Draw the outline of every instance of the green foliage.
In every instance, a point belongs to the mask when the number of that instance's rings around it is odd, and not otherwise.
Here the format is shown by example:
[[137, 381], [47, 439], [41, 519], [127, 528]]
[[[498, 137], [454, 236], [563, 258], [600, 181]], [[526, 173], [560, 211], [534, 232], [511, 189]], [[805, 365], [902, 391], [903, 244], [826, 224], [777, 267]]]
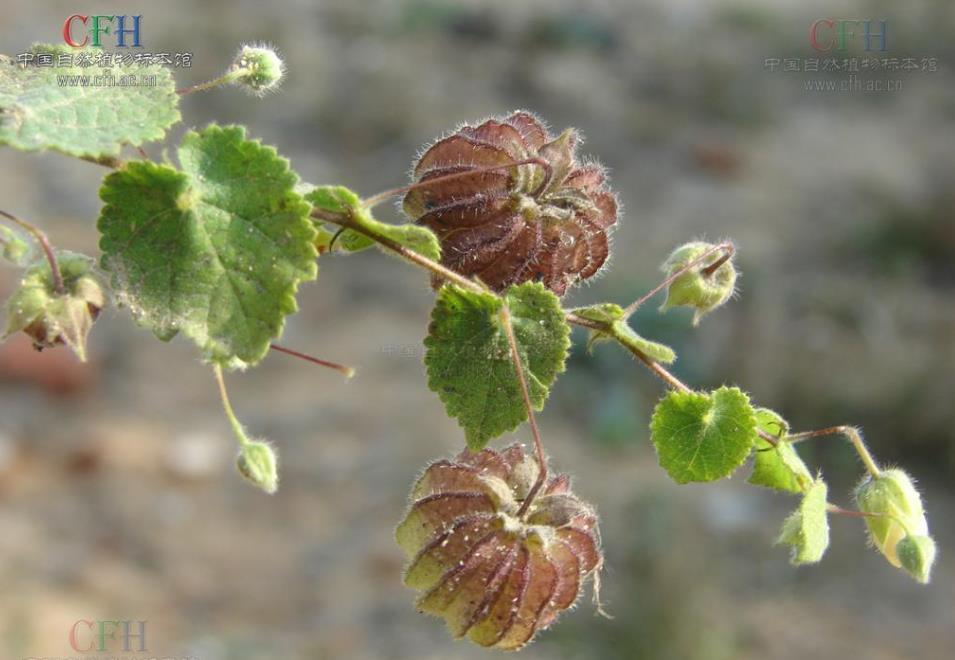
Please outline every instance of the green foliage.
[[669, 346], [646, 339], [637, 334], [627, 323], [625, 311], [621, 306], [611, 303], [604, 303], [573, 310], [578, 316], [590, 320], [608, 324], [610, 331], [590, 330], [587, 347], [589, 351], [598, 343], [605, 341], [616, 340], [628, 349], [642, 353], [654, 360], [666, 364], [670, 364], [676, 360], [676, 354]]
[[[236, 465], [243, 476], [269, 494], [278, 488], [277, 455], [267, 442], [249, 439], [231, 407], [223, 378], [223, 367], [246, 367], [260, 361], [283, 330], [286, 316], [296, 311], [297, 286], [317, 276], [316, 256], [335, 248], [354, 253], [376, 245], [430, 271], [435, 282], [449, 274], [433, 264], [443, 258], [437, 236], [421, 225], [380, 223], [369, 207], [392, 193], [375, 195], [368, 204], [347, 187], [304, 185], [274, 149], [247, 138], [244, 128], [212, 126], [185, 134], [178, 148], [179, 165], [139, 160], [123, 164], [116, 158], [122, 147], [162, 138], [179, 116], [179, 96], [167, 67], [148, 66], [122, 70], [101, 67], [21, 66], [0, 55], [0, 142], [24, 151], [51, 149], [114, 167], [99, 191], [104, 204], [99, 218], [101, 265], [109, 274], [114, 293], [139, 323], [167, 341], [180, 332], [195, 342], [215, 371], [225, 412], [241, 449]], [[827, 485], [812, 474], [790, 441], [840, 432], [852, 443], [870, 474], [854, 492], [874, 546], [894, 565], [927, 583], [937, 553], [918, 492], [904, 471], [880, 469], [855, 428], [840, 426], [790, 437], [787, 423], [772, 410], [753, 408], [746, 394], [734, 386], [696, 393], [661, 366], [677, 359], [671, 347], [642, 338], [627, 322], [627, 310], [611, 302], [575, 309], [571, 321], [590, 328], [588, 351], [599, 342], [617, 341], [672, 387], [655, 408], [650, 431], [660, 464], [677, 483], [711, 481], [730, 476], [756, 448], [751, 484], [802, 495], [798, 508], [785, 520], [778, 542], [792, 546], [792, 563], [818, 562], [829, 544]], [[570, 331], [559, 299], [540, 282], [526, 282], [497, 295], [460, 279], [440, 287], [425, 342], [428, 383], [463, 429], [468, 448], [476, 451], [529, 418], [505, 325], [510, 317], [531, 409], [541, 410], [567, 358]], [[6, 336], [24, 331], [39, 348], [66, 344], [85, 360], [87, 336], [107, 297], [91, 258], [61, 251], [55, 255], [62, 283], [47, 259], [30, 265], [6, 307]], [[523, 176], [527, 168], [545, 174], [521, 149], [518, 170], [505, 175], [500, 165], [519, 156], [494, 147], [495, 134], [520, 132], [527, 146], [536, 141], [555, 182], [578, 176], [580, 186], [603, 186], [603, 175], [592, 165], [571, 173], [575, 132], [568, 130], [554, 141], [527, 113], [514, 113], [511, 124], [489, 121], [458, 138], [466, 156], [445, 155], [449, 162], [429, 174], [473, 160], [474, 171], [452, 183], [442, 201], [459, 202], [457, 191]], [[661, 311], [685, 305], [695, 310], [694, 323], [733, 296], [737, 276], [729, 244], [714, 245], [696, 241], [678, 247], [664, 263], [668, 295]], [[494, 517], [494, 526], [547, 525], [583, 533], [584, 520], [567, 505], [569, 483], [561, 477], [549, 481], [542, 497], [554, 503], [545, 521], [527, 498], [539, 467], [534, 460], [523, 474], [483, 453], [468, 455], [482, 464], [471, 475], [488, 486], [504, 472], [528, 483], [519, 496], [500, 481], [512, 503], [506, 517]], [[274, 88], [284, 75], [283, 63], [272, 48], [245, 45], [224, 75], [183, 91], [190, 93], [232, 83], [258, 94]], [[559, 564], [572, 568], [556, 582], [537, 579], [540, 602], [553, 604], [558, 589], [579, 580], [586, 550], [568, 541]], [[15, 231], [0, 225], [0, 258], [21, 267], [30, 262], [30, 245]], [[544, 249], [534, 263], [517, 263], [518, 275], [544, 277], [581, 244], [549, 245], [560, 258], [550, 264]], [[127, 74], [155, 77], [156, 85], [83, 85], [79, 77]], [[420, 533], [431, 510], [398, 527], [399, 544]], [[37, 45], [35, 53], [81, 57], [101, 52]], [[4, 212], [6, 218], [48, 243], [39, 229]], [[515, 200], [493, 192], [506, 205], [491, 211], [513, 213]], [[446, 473], [448, 490], [461, 486], [461, 473]], [[348, 367], [301, 356], [349, 374]], [[488, 582], [477, 579], [474, 594], [489, 591]], [[595, 535], [590, 566], [599, 570]], [[451, 571], [467, 563], [454, 556], [447, 564]], [[565, 196], [559, 203], [578, 204], [576, 196]], [[538, 213], [534, 204], [521, 206], [521, 212]], [[525, 621], [535, 613], [512, 611]], [[609, 191], [602, 202], [616, 209]]]
[[660, 464], [677, 483], [713, 481], [730, 475], [748, 456], [756, 437], [756, 417], [747, 395], [737, 388], [724, 386], [711, 393], [670, 391], [656, 406], [651, 423], [652, 440], [655, 446]]
[[798, 455], [794, 446], [784, 440], [789, 429], [788, 424], [774, 411], [764, 408], [760, 408], [755, 411], [758, 429], [777, 438], [779, 442], [775, 447], [762, 437], [757, 439], [753, 472], [749, 478], [748, 483], [778, 490], [794, 493], [804, 493], [811, 485], [814, 479], [808, 468]]
[[31, 249], [29, 244], [21, 237], [19, 233], [5, 226], [0, 225], [0, 258], [14, 265], [21, 266], [26, 265], [30, 258], [31, 254]]
[[827, 514], [827, 485], [822, 479], [817, 477], [806, 491], [798, 508], [785, 520], [777, 543], [792, 546], [791, 560], [793, 564], [816, 563], [821, 559], [829, 545], [829, 530]]
[[139, 322], [165, 340], [179, 331], [194, 340], [208, 361], [234, 366], [251, 365], [264, 358], [271, 341], [282, 333], [285, 316], [296, 311], [295, 293], [300, 282], [316, 278], [315, 231], [308, 216], [309, 207], [293, 189], [298, 178], [274, 149], [245, 138], [244, 128], [211, 126], [202, 131], [185, 134], [178, 152], [182, 170], [146, 162], [133, 162], [106, 177], [100, 195], [105, 203], [99, 221], [103, 267], [112, 274], [113, 286]]
[[52, 270], [47, 260], [40, 261], [28, 268], [19, 286], [6, 304], [7, 320], [4, 339], [21, 330], [31, 337], [38, 349], [64, 344], [70, 347], [81, 361], [86, 361], [86, 343], [89, 332], [97, 316], [106, 303], [105, 294], [93, 271], [93, 260], [83, 255], [63, 252], [56, 258], [62, 279], [64, 291], [56, 291]]
[[347, 217], [363, 231], [358, 231], [350, 229], [344, 230], [336, 243], [349, 252], [361, 251], [379, 243], [375, 239], [383, 238], [408, 248], [434, 261], [440, 260], [441, 256], [440, 244], [436, 236], [426, 227], [410, 224], [393, 225], [377, 221], [362, 203], [358, 195], [344, 186], [317, 186], [306, 195], [306, 199], [317, 209], [330, 213]]
[[678, 306], [686, 306], [694, 309], [693, 325], [697, 325], [703, 316], [725, 303], [734, 294], [737, 275], [732, 259], [728, 259], [711, 273], [705, 271], [723, 257], [718, 249], [697, 265], [689, 266], [701, 258], [709, 251], [713, 250], [716, 246], [703, 242], [691, 242], [677, 248], [664, 263], [662, 269], [669, 277], [684, 269], [688, 269], [671, 282], [667, 290], [667, 297], [660, 311], [665, 311]]
[[[439, 394], [450, 416], [455, 417], [464, 429], [467, 443], [472, 450], [481, 449], [490, 440], [517, 427], [527, 416], [501, 316], [504, 300], [492, 294], [469, 291], [447, 283], [439, 291], [425, 345], [427, 349], [425, 360], [431, 389]], [[503, 294], [509, 309], [532, 404], [536, 410], [541, 410], [556, 376], [563, 371], [569, 344], [569, 331], [558, 298], [539, 283], [526, 283], [509, 289]]]
[[[175, 84], [168, 67], [154, 65], [117, 68], [95, 66], [75, 67], [22, 65], [0, 60], [0, 143], [25, 151], [52, 149], [76, 156], [98, 157], [118, 155], [123, 144], [138, 145], [163, 138], [168, 127], [180, 120]], [[140, 83], [145, 76], [155, 76], [155, 84], [119, 85], [94, 85], [94, 76], [113, 76], [117, 81], [124, 75], [134, 75]], [[74, 56], [102, 54], [98, 49], [78, 50], [38, 44], [31, 51], [38, 54], [51, 54], [55, 59], [61, 52]], [[70, 76], [87, 76], [89, 84], [59, 84], [59, 81], [81, 81]]]

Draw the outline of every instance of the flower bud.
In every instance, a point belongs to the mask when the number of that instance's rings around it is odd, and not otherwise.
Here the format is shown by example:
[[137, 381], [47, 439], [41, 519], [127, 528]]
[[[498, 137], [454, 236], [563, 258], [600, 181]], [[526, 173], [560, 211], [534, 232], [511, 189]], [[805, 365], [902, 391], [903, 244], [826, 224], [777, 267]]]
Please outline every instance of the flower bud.
[[928, 524], [924, 513], [920, 496], [908, 475], [900, 469], [885, 470], [877, 477], [867, 476], [855, 490], [855, 498], [860, 510], [871, 515], [865, 518], [872, 543], [894, 567], [903, 567], [897, 550], [901, 540], [908, 536], [922, 537], [928, 535]]
[[713, 251], [711, 255], [676, 278], [669, 284], [666, 300], [660, 310], [665, 311], [678, 306], [687, 306], [695, 309], [693, 324], [697, 325], [703, 316], [726, 302], [734, 294], [737, 272], [731, 258], [727, 259], [710, 273], [709, 268], [719, 260], [726, 257], [722, 250], [714, 250], [715, 245], [703, 242], [691, 242], [679, 247], [673, 251], [661, 268], [669, 277], [683, 269], [709, 251]]
[[272, 47], [256, 45], [244, 45], [238, 53], [232, 66], [233, 78], [235, 82], [244, 86], [254, 94], [261, 95], [276, 88], [284, 76], [285, 70], [284, 63]]
[[936, 546], [931, 536], [905, 536], [896, 546], [897, 554], [903, 568], [917, 581], [926, 585], [930, 580], [930, 574], [936, 555]]
[[33, 339], [36, 350], [67, 344], [83, 362], [86, 358], [86, 342], [89, 331], [107, 301], [104, 292], [94, 273], [92, 259], [83, 255], [64, 252], [57, 255], [57, 262], [63, 281], [63, 292], [57, 292], [49, 262], [44, 261], [36, 263], [28, 269], [16, 292], [12, 295], [7, 304], [7, 324], [4, 340], [15, 332], [22, 331]]
[[17, 266], [21, 266], [26, 264], [30, 258], [31, 250], [30, 246], [17, 232], [4, 226], [0, 225], [0, 258]]
[[237, 460], [237, 467], [240, 474], [253, 484], [269, 494], [273, 494], [277, 491], [278, 485], [277, 460], [274, 450], [267, 443], [259, 441], [253, 441], [243, 446]]

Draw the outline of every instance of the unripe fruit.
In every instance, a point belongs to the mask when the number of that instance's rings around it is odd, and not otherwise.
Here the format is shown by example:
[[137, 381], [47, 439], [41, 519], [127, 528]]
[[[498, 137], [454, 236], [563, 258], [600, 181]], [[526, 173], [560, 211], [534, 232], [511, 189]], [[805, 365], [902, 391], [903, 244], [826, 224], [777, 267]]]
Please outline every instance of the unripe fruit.
[[662, 306], [661, 312], [679, 306], [687, 306], [695, 309], [693, 324], [697, 325], [704, 315], [728, 301], [735, 291], [737, 273], [731, 259], [727, 259], [711, 272], [707, 269], [725, 256], [713, 245], [703, 242], [691, 242], [679, 247], [670, 255], [661, 268], [670, 277], [711, 250], [713, 254], [674, 279], [668, 287], [666, 300]]
[[617, 200], [607, 187], [604, 169], [596, 162], [579, 163], [575, 154], [580, 138], [572, 128], [554, 138], [536, 117], [526, 112], [516, 112], [501, 120], [491, 119], [477, 126], [465, 125], [427, 149], [415, 165], [412, 176], [417, 184], [455, 175], [428, 185], [417, 185], [406, 194], [402, 208], [411, 219], [435, 231], [442, 244], [442, 264], [462, 274], [476, 277], [496, 291], [527, 281], [540, 281], [557, 295], [563, 295], [569, 287], [596, 275], [609, 256], [609, 234], [617, 218]]
[[570, 491], [567, 476], [551, 477], [523, 515], [517, 514], [538, 475], [537, 463], [516, 444], [499, 453], [488, 449], [475, 453], [466, 450], [453, 461], [442, 460], [430, 465], [412, 489], [410, 511], [397, 529], [396, 538], [410, 562], [403, 577], [406, 585], [423, 592], [416, 602], [420, 611], [442, 617], [455, 637], [466, 636], [479, 645], [509, 650], [521, 648], [574, 603], [586, 578], [602, 567], [596, 512]]

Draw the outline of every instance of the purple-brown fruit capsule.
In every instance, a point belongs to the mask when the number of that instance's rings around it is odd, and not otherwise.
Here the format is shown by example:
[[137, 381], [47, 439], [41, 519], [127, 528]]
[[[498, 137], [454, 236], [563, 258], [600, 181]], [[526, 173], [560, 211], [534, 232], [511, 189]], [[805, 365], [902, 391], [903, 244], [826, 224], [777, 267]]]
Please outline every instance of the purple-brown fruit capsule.
[[538, 475], [538, 463], [517, 444], [499, 453], [488, 448], [476, 453], [465, 449], [454, 461], [442, 460], [430, 465], [412, 489], [410, 510], [396, 530], [396, 539], [410, 561], [403, 578], [406, 585], [422, 592], [416, 604], [420, 611], [444, 618], [453, 636], [466, 637], [480, 645], [508, 650], [520, 649], [575, 602], [585, 579], [600, 569], [602, 562], [596, 513], [569, 490], [569, 479], [564, 475], [550, 478], [524, 513], [518, 514]]
[[[464, 275], [475, 276], [496, 291], [527, 281], [539, 281], [560, 297], [572, 286], [597, 274], [609, 256], [609, 232], [616, 222], [618, 207], [614, 194], [607, 188], [604, 169], [595, 162], [579, 163], [575, 155], [580, 136], [571, 128], [554, 138], [536, 117], [520, 110], [501, 120], [491, 119], [477, 126], [466, 125], [434, 144], [421, 155], [412, 172], [416, 185], [404, 196], [403, 209], [411, 219], [433, 230], [442, 244], [442, 264]], [[435, 179], [432, 185], [419, 185]]]

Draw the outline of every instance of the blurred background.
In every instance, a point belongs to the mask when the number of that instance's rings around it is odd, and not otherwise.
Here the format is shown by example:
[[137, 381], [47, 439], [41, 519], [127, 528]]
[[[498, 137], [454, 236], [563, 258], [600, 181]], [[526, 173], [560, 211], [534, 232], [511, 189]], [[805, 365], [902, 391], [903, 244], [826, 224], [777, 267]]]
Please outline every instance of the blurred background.
[[[166, 144], [145, 146], [155, 159], [188, 128], [212, 122], [249, 124], [250, 134], [278, 147], [307, 182], [346, 184], [367, 195], [402, 183], [418, 148], [460, 122], [527, 107], [559, 129], [573, 124], [588, 138], [583, 150], [607, 164], [624, 205], [611, 266], [599, 281], [570, 293], [567, 305], [633, 300], [659, 280], [659, 265], [674, 246], [696, 237], [733, 238], [739, 245], [740, 297], [693, 329], [684, 310], [661, 315], [650, 304], [634, 318], [639, 332], [679, 350], [675, 372], [700, 388], [736, 382], [801, 430], [843, 423], [860, 424], [881, 461], [902, 464], [920, 480], [941, 554], [931, 586], [920, 587], [866, 546], [859, 520], [832, 519], [832, 547], [820, 565], [795, 569], [773, 540], [794, 499], [745, 485], [745, 473], [717, 485], [676, 487], [656, 465], [647, 425], [661, 385], [617, 347], [603, 344], [588, 358], [580, 339], [540, 421], [554, 468], [574, 474], [577, 492], [600, 510], [607, 557], [604, 598], [613, 620], [597, 617], [588, 597], [522, 654], [524, 658], [630, 659], [947, 658], [955, 648], [955, 489], [955, 5], [945, 0], [882, 1], [612, 0], [601, 1], [341, 0], [278, 2], [37, 2], [5, 1], [0, 24], [0, 53], [19, 54], [34, 41], [60, 42], [63, 20], [72, 13], [142, 14], [145, 51], [193, 53], [193, 67], [174, 71], [181, 87], [216, 77], [243, 41], [269, 41], [284, 54], [289, 72], [281, 93], [260, 100], [226, 88], [184, 98], [183, 119]], [[319, 281], [302, 289], [284, 344], [359, 368], [352, 382], [279, 354], [228, 381], [240, 415], [253, 433], [273, 439], [283, 458], [281, 490], [271, 498], [246, 485], [233, 471], [234, 446], [210, 374], [185, 339], [162, 345], [119, 310], [108, 311], [92, 332], [90, 365], [81, 366], [63, 349], [36, 354], [21, 337], [0, 346], [0, 658], [71, 656], [68, 633], [76, 620], [146, 619], [150, 654], [204, 660], [287, 658], [487, 658], [489, 653], [449, 638], [440, 622], [414, 613], [413, 593], [400, 585], [402, 558], [391, 536], [412, 480], [428, 461], [458, 452], [463, 435], [426, 386], [421, 345], [432, 300], [427, 276], [374, 251], [322, 261]], [[45, 227], [58, 247], [96, 254], [97, 188], [103, 169], [62, 156], [0, 150], [0, 207]], [[866, 52], [859, 33], [830, 58], [896, 58], [897, 70], [855, 72], [861, 80], [899, 81], [888, 93], [838, 89], [851, 71], [805, 72], [811, 22], [829, 17], [887, 20], [887, 52]], [[827, 437], [804, 447], [807, 460], [824, 470], [834, 500], [845, 505], [861, 470], [848, 444]], [[0, 292], [6, 297], [19, 273], [0, 269]], [[495, 444], [530, 440], [525, 427]]]

